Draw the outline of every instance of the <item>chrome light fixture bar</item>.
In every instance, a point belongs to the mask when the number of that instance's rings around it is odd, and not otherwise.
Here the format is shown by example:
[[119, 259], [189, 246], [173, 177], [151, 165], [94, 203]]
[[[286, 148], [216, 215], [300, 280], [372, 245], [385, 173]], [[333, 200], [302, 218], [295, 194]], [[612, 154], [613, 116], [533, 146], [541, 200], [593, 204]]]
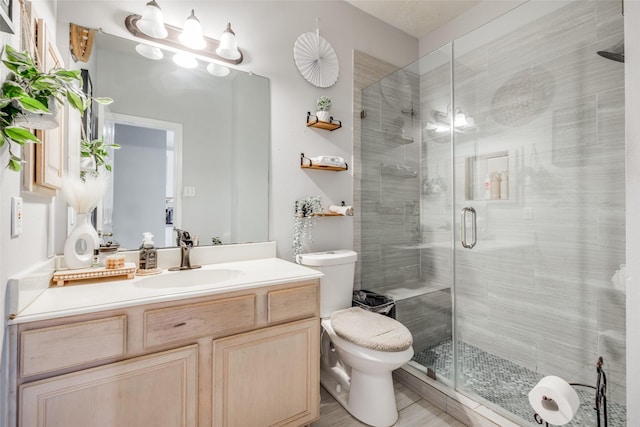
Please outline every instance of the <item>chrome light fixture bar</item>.
[[168, 34], [166, 38], [155, 38], [148, 35], [141, 31], [137, 24], [140, 20], [142, 16], [135, 14], [131, 14], [125, 18], [125, 26], [132, 35], [138, 38], [154, 42], [159, 45], [163, 45], [169, 47], [174, 50], [187, 52], [195, 56], [199, 56], [236, 65], [242, 63], [243, 59], [242, 53], [238, 48], [239, 58], [229, 59], [219, 55], [216, 51], [220, 46], [220, 41], [204, 36], [205, 46], [202, 50], [189, 48], [183, 45], [180, 41], [179, 37], [182, 32], [180, 28], [166, 24], [164, 25]]

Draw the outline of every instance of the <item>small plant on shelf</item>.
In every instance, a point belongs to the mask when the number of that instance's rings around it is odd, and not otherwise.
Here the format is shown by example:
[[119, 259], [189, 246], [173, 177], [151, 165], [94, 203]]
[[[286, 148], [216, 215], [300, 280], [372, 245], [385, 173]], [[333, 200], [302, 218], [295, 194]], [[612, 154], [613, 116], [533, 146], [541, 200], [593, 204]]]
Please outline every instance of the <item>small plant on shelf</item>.
[[313, 223], [316, 219], [316, 215], [322, 213], [322, 205], [319, 196], [311, 196], [296, 201], [295, 206], [294, 220], [293, 237], [293, 255], [295, 260], [296, 256], [302, 253], [304, 240], [308, 239], [310, 243], [312, 240], [312, 233]]
[[329, 111], [331, 107], [331, 101], [330, 97], [322, 96], [317, 99], [317, 110], [320, 111]]
[[330, 122], [330, 118], [329, 111], [331, 107], [331, 103], [332, 103], [330, 98], [325, 96], [320, 96], [317, 100], [316, 104], [317, 110], [316, 116], [319, 121]]

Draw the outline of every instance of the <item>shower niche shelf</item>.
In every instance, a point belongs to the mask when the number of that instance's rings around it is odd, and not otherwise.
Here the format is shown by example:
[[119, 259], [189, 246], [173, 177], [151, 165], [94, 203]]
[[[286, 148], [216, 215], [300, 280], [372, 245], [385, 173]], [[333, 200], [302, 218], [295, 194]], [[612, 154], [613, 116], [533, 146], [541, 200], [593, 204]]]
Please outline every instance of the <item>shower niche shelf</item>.
[[306, 126], [331, 131], [333, 131], [342, 127], [341, 121], [335, 120], [331, 116], [329, 122], [321, 121], [314, 115], [307, 111], [307, 117]]
[[345, 161], [345, 167], [340, 166], [336, 166], [316, 164], [313, 163], [312, 159], [305, 157], [304, 153], [301, 153], [300, 162], [300, 167], [303, 169], [311, 169], [331, 171], [344, 171], [348, 170], [348, 165]]

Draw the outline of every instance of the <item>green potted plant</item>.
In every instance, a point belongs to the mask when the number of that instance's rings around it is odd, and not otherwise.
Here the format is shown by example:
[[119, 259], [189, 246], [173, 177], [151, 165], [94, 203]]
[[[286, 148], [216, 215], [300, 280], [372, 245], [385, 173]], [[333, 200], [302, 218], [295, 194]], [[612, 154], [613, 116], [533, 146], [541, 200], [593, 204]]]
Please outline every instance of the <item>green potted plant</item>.
[[[86, 110], [92, 98], [88, 97], [82, 90], [80, 86], [82, 79], [80, 70], [54, 69], [48, 72], [40, 71], [28, 52], [20, 52], [8, 45], [4, 47], [5, 59], [1, 61], [10, 72], [0, 88], [0, 147], [7, 144], [10, 156], [7, 167], [15, 172], [21, 170], [21, 160], [12, 150], [13, 144], [23, 145], [27, 143], [40, 143], [39, 139], [32, 133], [31, 129], [49, 129], [57, 127], [56, 121], [46, 120], [46, 116], [57, 116], [51, 112], [66, 99], [70, 106], [82, 113]], [[108, 104], [113, 101], [109, 98], [94, 98], [98, 103]], [[36, 115], [29, 117], [30, 112]]]
[[316, 103], [317, 109], [316, 117], [317, 117], [319, 121], [327, 122], [331, 122], [329, 111], [331, 107], [331, 98], [324, 96], [318, 98]]

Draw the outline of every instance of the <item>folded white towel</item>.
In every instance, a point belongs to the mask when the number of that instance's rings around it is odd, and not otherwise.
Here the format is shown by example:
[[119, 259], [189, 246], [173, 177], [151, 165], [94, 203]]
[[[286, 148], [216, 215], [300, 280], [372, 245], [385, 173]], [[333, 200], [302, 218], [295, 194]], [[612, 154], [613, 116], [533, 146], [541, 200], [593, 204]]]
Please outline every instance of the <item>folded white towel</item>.
[[328, 208], [329, 212], [338, 213], [342, 215], [352, 216], [354, 212], [353, 207], [351, 206], [340, 206], [332, 205]]
[[315, 165], [324, 166], [345, 167], [346, 164], [344, 158], [337, 156], [319, 156], [310, 158], [311, 162]]

